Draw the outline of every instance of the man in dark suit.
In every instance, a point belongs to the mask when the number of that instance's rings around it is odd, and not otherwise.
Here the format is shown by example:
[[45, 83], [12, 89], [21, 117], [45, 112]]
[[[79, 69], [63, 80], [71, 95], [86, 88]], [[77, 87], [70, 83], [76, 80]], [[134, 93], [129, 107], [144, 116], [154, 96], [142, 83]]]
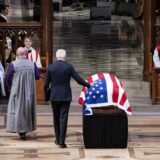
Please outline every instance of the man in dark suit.
[[7, 22], [7, 20], [6, 16], [8, 15], [9, 11], [9, 5], [3, 4], [0, 3], [0, 22]]
[[[5, 2], [4, 1], [0, 1], [0, 24], [2, 21], [3, 23], [8, 21], [7, 20], [6, 15], [8, 15], [9, 11], [9, 5], [5, 4]], [[0, 34], [0, 47], [3, 47], [1, 46], [2, 44], [2, 38], [3, 40], [2, 36], [3, 37], [1, 33]], [[8, 38], [9, 41], [12, 39]]]
[[[0, 23], [3, 22], [8, 22], [6, 15], [7, 16], [9, 12], [9, 5], [8, 4], [4, 4], [6, 3], [2, 0], [1, 2], [0, 0]], [[11, 35], [9, 36], [7, 36], [6, 39], [7, 47], [10, 49], [14, 49], [13, 48], [15, 42], [15, 38]], [[0, 42], [2, 39], [2, 34], [0, 34]], [[14, 50], [10, 51], [12, 52]]]
[[70, 105], [72, 99], [71, 86], [70, 87], [71, 76], [75, 80], [76, 80], [78, 84], [85, 86], [89, 88], [90, 84], [88, 83], [78, 75], [73, 66], [65, 61], [66, 59], [66, 52], [64, 49], [61, 49], [57, 50], [56, 55], [57, 61], [52, 64], [49, 65], [48, 69], [46, 74], [44, 88], [45, 96], [47, 99], [47, 94], [49, 87], [51, 88], [50, 95], [50, 99], [53, 112], [54, 116], [53, 121], [54, 119], [54, 127], [56, 139], [55, 142], [61, 148], [65, 148], [67, 147], [65, 143], [66, 134], [67, 126], [68, 116]]

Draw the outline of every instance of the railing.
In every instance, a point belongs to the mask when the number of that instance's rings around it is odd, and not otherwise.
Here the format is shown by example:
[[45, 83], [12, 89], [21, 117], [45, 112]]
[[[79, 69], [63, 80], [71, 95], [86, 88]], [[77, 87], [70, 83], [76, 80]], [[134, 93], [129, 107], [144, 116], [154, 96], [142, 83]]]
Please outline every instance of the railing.
[[[15, 53], [16, 49], [20, 46], [23, 46], [23, 39], [26, 34], [29, 35], [33, 36], [35, 35], [41, 40], [39, 45], [38, 43], [38, 45], [41, 51], [42, 43], [42, 39], [43, 39], [42, 35], [43, 27], [40, 23], [36, 22], [38, 23], [20, 23], [16, 24], [12, 23], [0, 23], [0, 53], [2, 57], [2, 62], [4, 66], [6, 65], [5, 58], [6, 50], [5, 45], [6, 41], [6, 37], [12, 37], [14, 40], [14, 44], [12, 48], [12, 49]], [[44, 95], [43, 88], [45, 73], [49, 63], [48, 56], [44, 57], [41, 56], [41, 60], [43, 68], [41, 68], [41, 76], [40, 80], [36, 81], [36, 86], [37, 84], [36, 90], [37, 100], [37, 104], [46, 104], [45, 100], [44, 99]]]

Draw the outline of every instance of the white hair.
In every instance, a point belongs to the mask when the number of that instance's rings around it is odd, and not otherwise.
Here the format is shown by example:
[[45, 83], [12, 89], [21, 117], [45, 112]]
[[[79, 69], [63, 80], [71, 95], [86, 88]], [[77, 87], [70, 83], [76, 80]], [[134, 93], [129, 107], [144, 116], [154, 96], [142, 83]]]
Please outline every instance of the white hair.
[[19, 47], [16, 52], [16, 58], [25, 58], [26, 56], [26, 52], [24, 48], [23, 47]]
[[57, 60], [64, 60], [65, 62], [66, 56], [66, 51], [63, 49], [58, 49], [56, 52], [56, 56]]

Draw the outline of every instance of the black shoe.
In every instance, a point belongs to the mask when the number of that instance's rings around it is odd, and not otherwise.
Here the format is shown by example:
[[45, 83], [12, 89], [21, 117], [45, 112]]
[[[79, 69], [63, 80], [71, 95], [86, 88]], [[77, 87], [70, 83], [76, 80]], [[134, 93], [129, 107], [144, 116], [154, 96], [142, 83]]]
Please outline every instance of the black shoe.
[[60, 146], [58, 147], [63, 148], [67, 148], [67, 145], [64, 143], [58, 145]]
[[56, 140], [55, 139], [55, 144], [58, 145], [60, 145], [60, 143]]
[[20, 139], [25, 140], [26, 140], [26, 133], [19, 133]]

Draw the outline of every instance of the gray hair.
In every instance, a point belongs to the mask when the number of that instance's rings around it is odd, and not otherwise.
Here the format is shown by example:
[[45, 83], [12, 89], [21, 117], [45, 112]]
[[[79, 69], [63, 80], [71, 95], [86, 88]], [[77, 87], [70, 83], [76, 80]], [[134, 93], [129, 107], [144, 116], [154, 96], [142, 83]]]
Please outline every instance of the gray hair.
[[58, 49], [56, 52], [56, 56], [57, 60], [61, 60], [65, 61], [66, 59], [66, 51], [63, 49]]
[[16, 58], [20, 59], [25, 58], [26, 58], [26, 51], [23, 47], [19, 47], [16, 52]]

